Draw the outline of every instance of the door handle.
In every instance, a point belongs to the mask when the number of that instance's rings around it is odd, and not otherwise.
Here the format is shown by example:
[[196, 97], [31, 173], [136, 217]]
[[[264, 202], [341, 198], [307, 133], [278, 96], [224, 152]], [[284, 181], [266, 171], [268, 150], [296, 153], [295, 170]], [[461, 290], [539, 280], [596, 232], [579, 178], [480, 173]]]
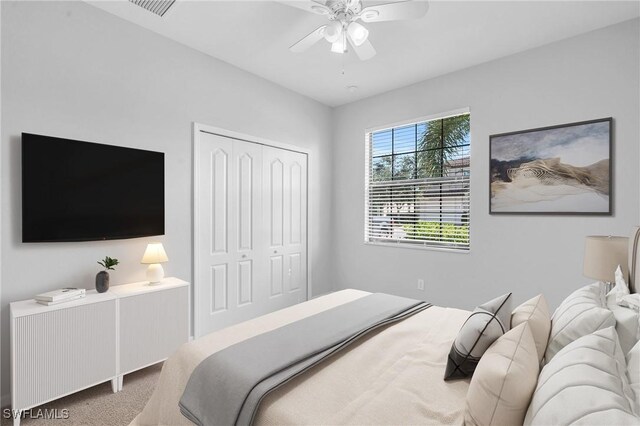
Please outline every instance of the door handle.
[[247, 256], [248, 255], [244, 254], [241, 256], [243, 259], [247, 257]]

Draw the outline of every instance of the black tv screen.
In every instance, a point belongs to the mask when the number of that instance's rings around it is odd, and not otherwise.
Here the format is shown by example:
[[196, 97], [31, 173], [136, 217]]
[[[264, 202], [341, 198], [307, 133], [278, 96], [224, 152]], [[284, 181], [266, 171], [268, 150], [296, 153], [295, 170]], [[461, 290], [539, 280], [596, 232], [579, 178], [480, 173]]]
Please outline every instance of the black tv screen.
[[164, 234], [164, 153], [22, 133], [22, 242], [35, 242], [89, 241], [131, 238]]

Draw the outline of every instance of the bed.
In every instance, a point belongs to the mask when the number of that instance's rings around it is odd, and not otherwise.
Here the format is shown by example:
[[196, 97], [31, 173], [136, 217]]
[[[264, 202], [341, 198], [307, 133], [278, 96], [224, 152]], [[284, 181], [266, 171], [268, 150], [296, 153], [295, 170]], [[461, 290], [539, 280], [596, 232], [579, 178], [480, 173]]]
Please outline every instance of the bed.
[[[330, 357], [309, 370], [293, 378], [266, 396], [259, 405], [252, 423], [261, 425], [310, 424], [461, 424], [470, 423], [468, 394], [472, 378], [444, 381], [443, 375], [453, 343], [472, 312], [458, 309], [432, 306], [399, 322], [371, 331], [348, 348]], [[193, 425], [180, 411], [179, 404], [193, 372], [207, 358], [239, 343], [368, 296], [367, 292], [356, 290], [342, 290], [207, 335], [184, 345], [165, 362], [157, 386], [145, 408], [133, 421], [131, 425]], [[622, 424], [638, 424], [640, 411], [640, 378], [635, 379], [636, 371], [631, 364], [623, 390], [612, 389], [614, 402], [623, 408], [599, 407], [595, 414], [580, 403], [573, 423], [597, 424], [601, 412]], [[545, 394], [559, 392], [550, 390], [557, 365], [569, 359], [572, 351], [560, 347], [552, 360], [542, 370], [540, 377], [549, 376], [551, 385], [534, 380], [535, 392], [527, 397], [531, 404], [525, 424], [541, 424], [551, 418], [545, 408], [563, 402]], [[604, 333], [601, 329], [608, 324], [604, 322], [594, 330], [578, 330], [579, 335], [564, 335], [570, 350], [574, 345], [573, 339], [586, 346], [611, 341], [612, 325]], [[640, 274], [637, 241], [640, 237], [640, 229], [636, 228], [632, 236], [629, 269], [631, 273], [628, 287], [639, 282]], [[578, 302], [577, 306], [584, 306], [584, 294], [599, 288], [594, 284], [567, 298], [566, 304]], [[613, 347], [611, 357], [620, 372], [622, 360], [637, 356], [629, 351], [620, 358], [619, 344]], [[640, 335], [640, 324], [636, 312], [635, 341]], [[563, 311], [571, 313], [574, 307], [568, 306]], [[640, 352], [640, 347], [636, 343], [634, 353]], [[601, 333], [592, 338], [593, 331]], [[608, 410], [615, 410], [613, 418]], [[595, 388], [604, 386], [595, 382]], [[475, 388], [485, 386], [475, 383]], [[604, 305], [597, 308], [606, 310]]]

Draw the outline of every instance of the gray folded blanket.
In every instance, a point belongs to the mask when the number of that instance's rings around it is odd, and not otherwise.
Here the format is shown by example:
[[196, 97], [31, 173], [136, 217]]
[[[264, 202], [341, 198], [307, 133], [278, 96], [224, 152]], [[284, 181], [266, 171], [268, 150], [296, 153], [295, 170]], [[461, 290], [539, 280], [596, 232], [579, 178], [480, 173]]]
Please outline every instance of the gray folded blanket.
[[267, 394], [377, 328], [406, 318], [431, 306], [425, 302], [391, 295], [377, 293], [369, 295], [240, 342], [215, 353], [203, 360], [192, 372], [179, 404], [182, 414], [196, 425], [248, 425], [252, 423], [260, 403]]

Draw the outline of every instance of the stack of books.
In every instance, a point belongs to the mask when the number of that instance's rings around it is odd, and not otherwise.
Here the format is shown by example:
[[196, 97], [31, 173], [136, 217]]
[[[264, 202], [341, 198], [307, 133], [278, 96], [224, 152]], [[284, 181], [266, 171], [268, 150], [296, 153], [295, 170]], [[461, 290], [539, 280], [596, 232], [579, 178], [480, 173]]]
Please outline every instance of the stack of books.
[[86, 289], [70, 288], [63, 288], [56, 290], [36, 295], [35, 299], [38, 303], [49, 306], [49, 305], [53, 305], [83, 298], [86, 296]]

